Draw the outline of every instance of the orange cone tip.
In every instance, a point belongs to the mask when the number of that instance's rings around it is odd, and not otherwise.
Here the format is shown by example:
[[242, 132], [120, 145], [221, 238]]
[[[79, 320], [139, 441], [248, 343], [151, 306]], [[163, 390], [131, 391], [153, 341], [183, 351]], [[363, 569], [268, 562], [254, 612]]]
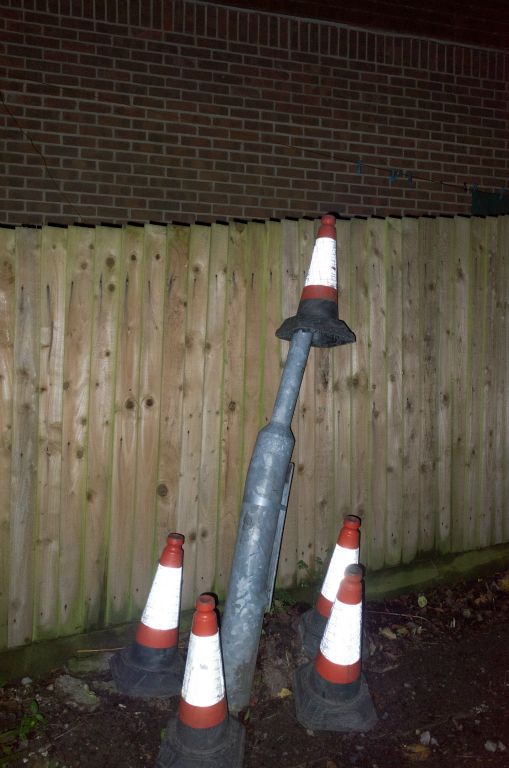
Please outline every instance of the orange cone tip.
[[361, 638], [362, 616], [362, 568], [357, 565], [349, 565], [338, 591], [338, 595], [331, 612], [320, 646], [315, 663], [316, 670], [321, 677], [332, 683], [339, 684], [346, 684], [354, 682], [358, 679], [361, 673]]
[[345, 519], [339, 534], [331, 560], [315, 608], [323, 617], [328, 618], [337, 595], [340, 583], [344, 577], [346, 566], [359, 563], [359, 538], [360, 518], [349, 514]]
[[136, 636], [136, 642], [147, 647], [159, 649], [178, 644], [178, 632], [182, 575], [184, 535], [173, 533], [167, 537], [167, 544], [160, 559], [158, 566]]
[[226, 719], [228, 714], [218, 628], [214, 598], [209, 595], [201, 595], [197, 600], [190, 638], [178, 716], [182, 723], [193, 728], [210, 728], [216, 726]]

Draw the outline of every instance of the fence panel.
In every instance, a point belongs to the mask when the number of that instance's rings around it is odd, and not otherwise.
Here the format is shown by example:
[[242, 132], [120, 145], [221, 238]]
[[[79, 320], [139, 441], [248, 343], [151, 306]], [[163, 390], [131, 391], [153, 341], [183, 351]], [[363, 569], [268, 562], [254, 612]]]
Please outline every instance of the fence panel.
[[[140, 617], [167, 532], [175, 529], [186, 535], [183, 606], [191, 607], [199, 591], [226, 591], [246, 471], [258, 429], [269, 420], [288, 347], [273, 334], [284, 318], [295, 313], [316, 236], [315, 220], [220, 225], [19, 229], [0, 230], [0, 649]], [[321, 567], [334, 545], [341, 519], [350, 512], [362, 516], [361, 560], [372, 570], [413, 561], [416, 557], [483, 547], [509, 540], [507, 433], [509, 416], [507, 389], [509, 219], [432, 218], [338, 220], [339, 314], [358, 335], [354, 346], [311, 351], [293, 421], [295, 472], [278, 572], [279, 585], [290, 586]]]

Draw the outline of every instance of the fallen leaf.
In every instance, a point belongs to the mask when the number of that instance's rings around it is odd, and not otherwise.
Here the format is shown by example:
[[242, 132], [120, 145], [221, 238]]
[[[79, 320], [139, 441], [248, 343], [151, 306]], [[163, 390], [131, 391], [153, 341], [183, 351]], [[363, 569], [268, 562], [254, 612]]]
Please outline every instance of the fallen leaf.
[[383, 629], [379, 629], [379, 633], [388, 639], [393, 640], [397, 639], [397, 635], [388, 627], [384, 627]]
[[427, 759], [430, 754], [430, 750], [428, 746], [419, 743], [415, 743], [417, 744], [404, 745], [404, 749], [407, 754], [408, 758], [414, 761], [423, 761]]
[[282, 699], [288, 697], [292, 695], [291, 691], [287, 688], [283, 688], [278, 692], [277, 697], [278, 697]]
[[497, 582], [497, 585], [500, 591], [509, 592], [509, 572], [508, 572], [502, 576]]
[[338, 768], [336, 763], [335, 762], [331, 760], [327, 760], [326, 767], [327, 768]]
[[418, 598], [417, 602], [419, 607], [422, 608], [426, 606], [428, 602], [426, 597], [422, 594], [418, 596]]

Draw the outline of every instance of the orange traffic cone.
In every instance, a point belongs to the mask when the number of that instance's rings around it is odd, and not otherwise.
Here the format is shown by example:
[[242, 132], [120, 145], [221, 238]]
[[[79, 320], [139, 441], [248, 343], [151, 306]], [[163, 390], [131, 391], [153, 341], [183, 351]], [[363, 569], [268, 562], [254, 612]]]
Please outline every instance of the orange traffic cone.
[[359, 530], [361, 523], [361, 519], [353, 515], [348, 515], [344, 520], [320, 593], [314, 608], [303, 614], [300, 620], [298, 629], [303, 649], [311, 660], [315, 657], [342, 580], [347, 566], [359, 563]]
[[361, 673], [362, 593], [362, 568], [358, 565], [351, 565], [346, 568], [345, 576], [341, 583], [315, 660], [298, 669], [294, 677], [296, 709], [297, 718], [306, 728], [344, 732], [353, 731], [368, 731], [376, 724], [377, 718], [366, 683]]
[[296, 315], [285, 320], [276, 333], [278, 337], [289, 341], [297, 330], [313, 332], [312, 347], [330, 347], [355, 342], [356, 336], [345, 323], [338, 318], [338, 298], [336, 252], [336, 236], [335, 217], [331, 215], [324, 215], [317, 233], [311, 261], [301, 298]]
[[174, 695], [180, 692], [184, 668], [183, 661], [178, 652], [178, 636], [183, 556], [184, 536], [178, 533], [170, 533], [167, 538], [167, 543], [161, 557], [141, 620], [137, 630], [135, 642], [112, 657], [110, 664], [114, 680], [119, 691], [133, 696], [148, 697], [161, 697]]
[[178, 716], [169, 721], [156, 763], [156, 768], [166, 768], [171, 765], [177, 768], [235, 768], [242, 765], [245, 736], [243, 725], [228, 714], [217, 618], [215, 610], [215, 600], [211, 595], [203, 594], [198, 598], [192, 625]]

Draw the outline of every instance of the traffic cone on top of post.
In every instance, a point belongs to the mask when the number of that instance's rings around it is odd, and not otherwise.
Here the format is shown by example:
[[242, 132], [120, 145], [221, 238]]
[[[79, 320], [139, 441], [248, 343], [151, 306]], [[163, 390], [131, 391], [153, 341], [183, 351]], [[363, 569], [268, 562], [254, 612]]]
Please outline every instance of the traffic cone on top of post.
[[294, 688], [297, 720], [306, 728], [341, 732], [368, 731], [377, 723], [377, 717], [361, 667], [362, 601], [362, 568], [358, 565], [351, 565], [346, 568], [345, 576], [341, 583], [315, 660], [299, 668], [294, 674]]
[[361, 521], [357, 516], [349, 515], [344, 518], [343, 525], [338, 535], [337, 542], [324, 579], [319, 596], [314, 607], [302, 615], [298, 626], [298, 630], [303, 650], [310, 659], [314, 659], [319, 648], [322, 637], [347, 566], [359, 563], [359, 532]]
[[244, 729], [240, 722], [229, 715], [227, 704], [215, 600], [211, 595], [203, 594], [198, 598], [192, 625], [180, 703], [177, 716], [168, 723], [156, 763], [156, 768], [233, 768], [241, 767], [243, 758], [245, 735]]
[[355, 342], [356, 336], [345, 323], [338, 318], [338, 299], [335, 216], [327, 214], [321, 217], [321, 222], [317, 234], [309, 268], [296, 315], [285, 320], [276, 333], [277, 337], [289, 341], [297, 330], [313, 332], [312, 347], [330, 347]]
[[170, 533], [167, 538], [167, 543], [162, 553], [149, 595], [136, 635], [134, 643], [114, 655], [110, 662], [111, 671], [118, 690], [131, 696], [148, 697], [165, 697], [180, 693], [182, 683], [184, 667], [183, 661], [178, 652], [179, 619], [182, 576], [184, 535], [177, 533]]

